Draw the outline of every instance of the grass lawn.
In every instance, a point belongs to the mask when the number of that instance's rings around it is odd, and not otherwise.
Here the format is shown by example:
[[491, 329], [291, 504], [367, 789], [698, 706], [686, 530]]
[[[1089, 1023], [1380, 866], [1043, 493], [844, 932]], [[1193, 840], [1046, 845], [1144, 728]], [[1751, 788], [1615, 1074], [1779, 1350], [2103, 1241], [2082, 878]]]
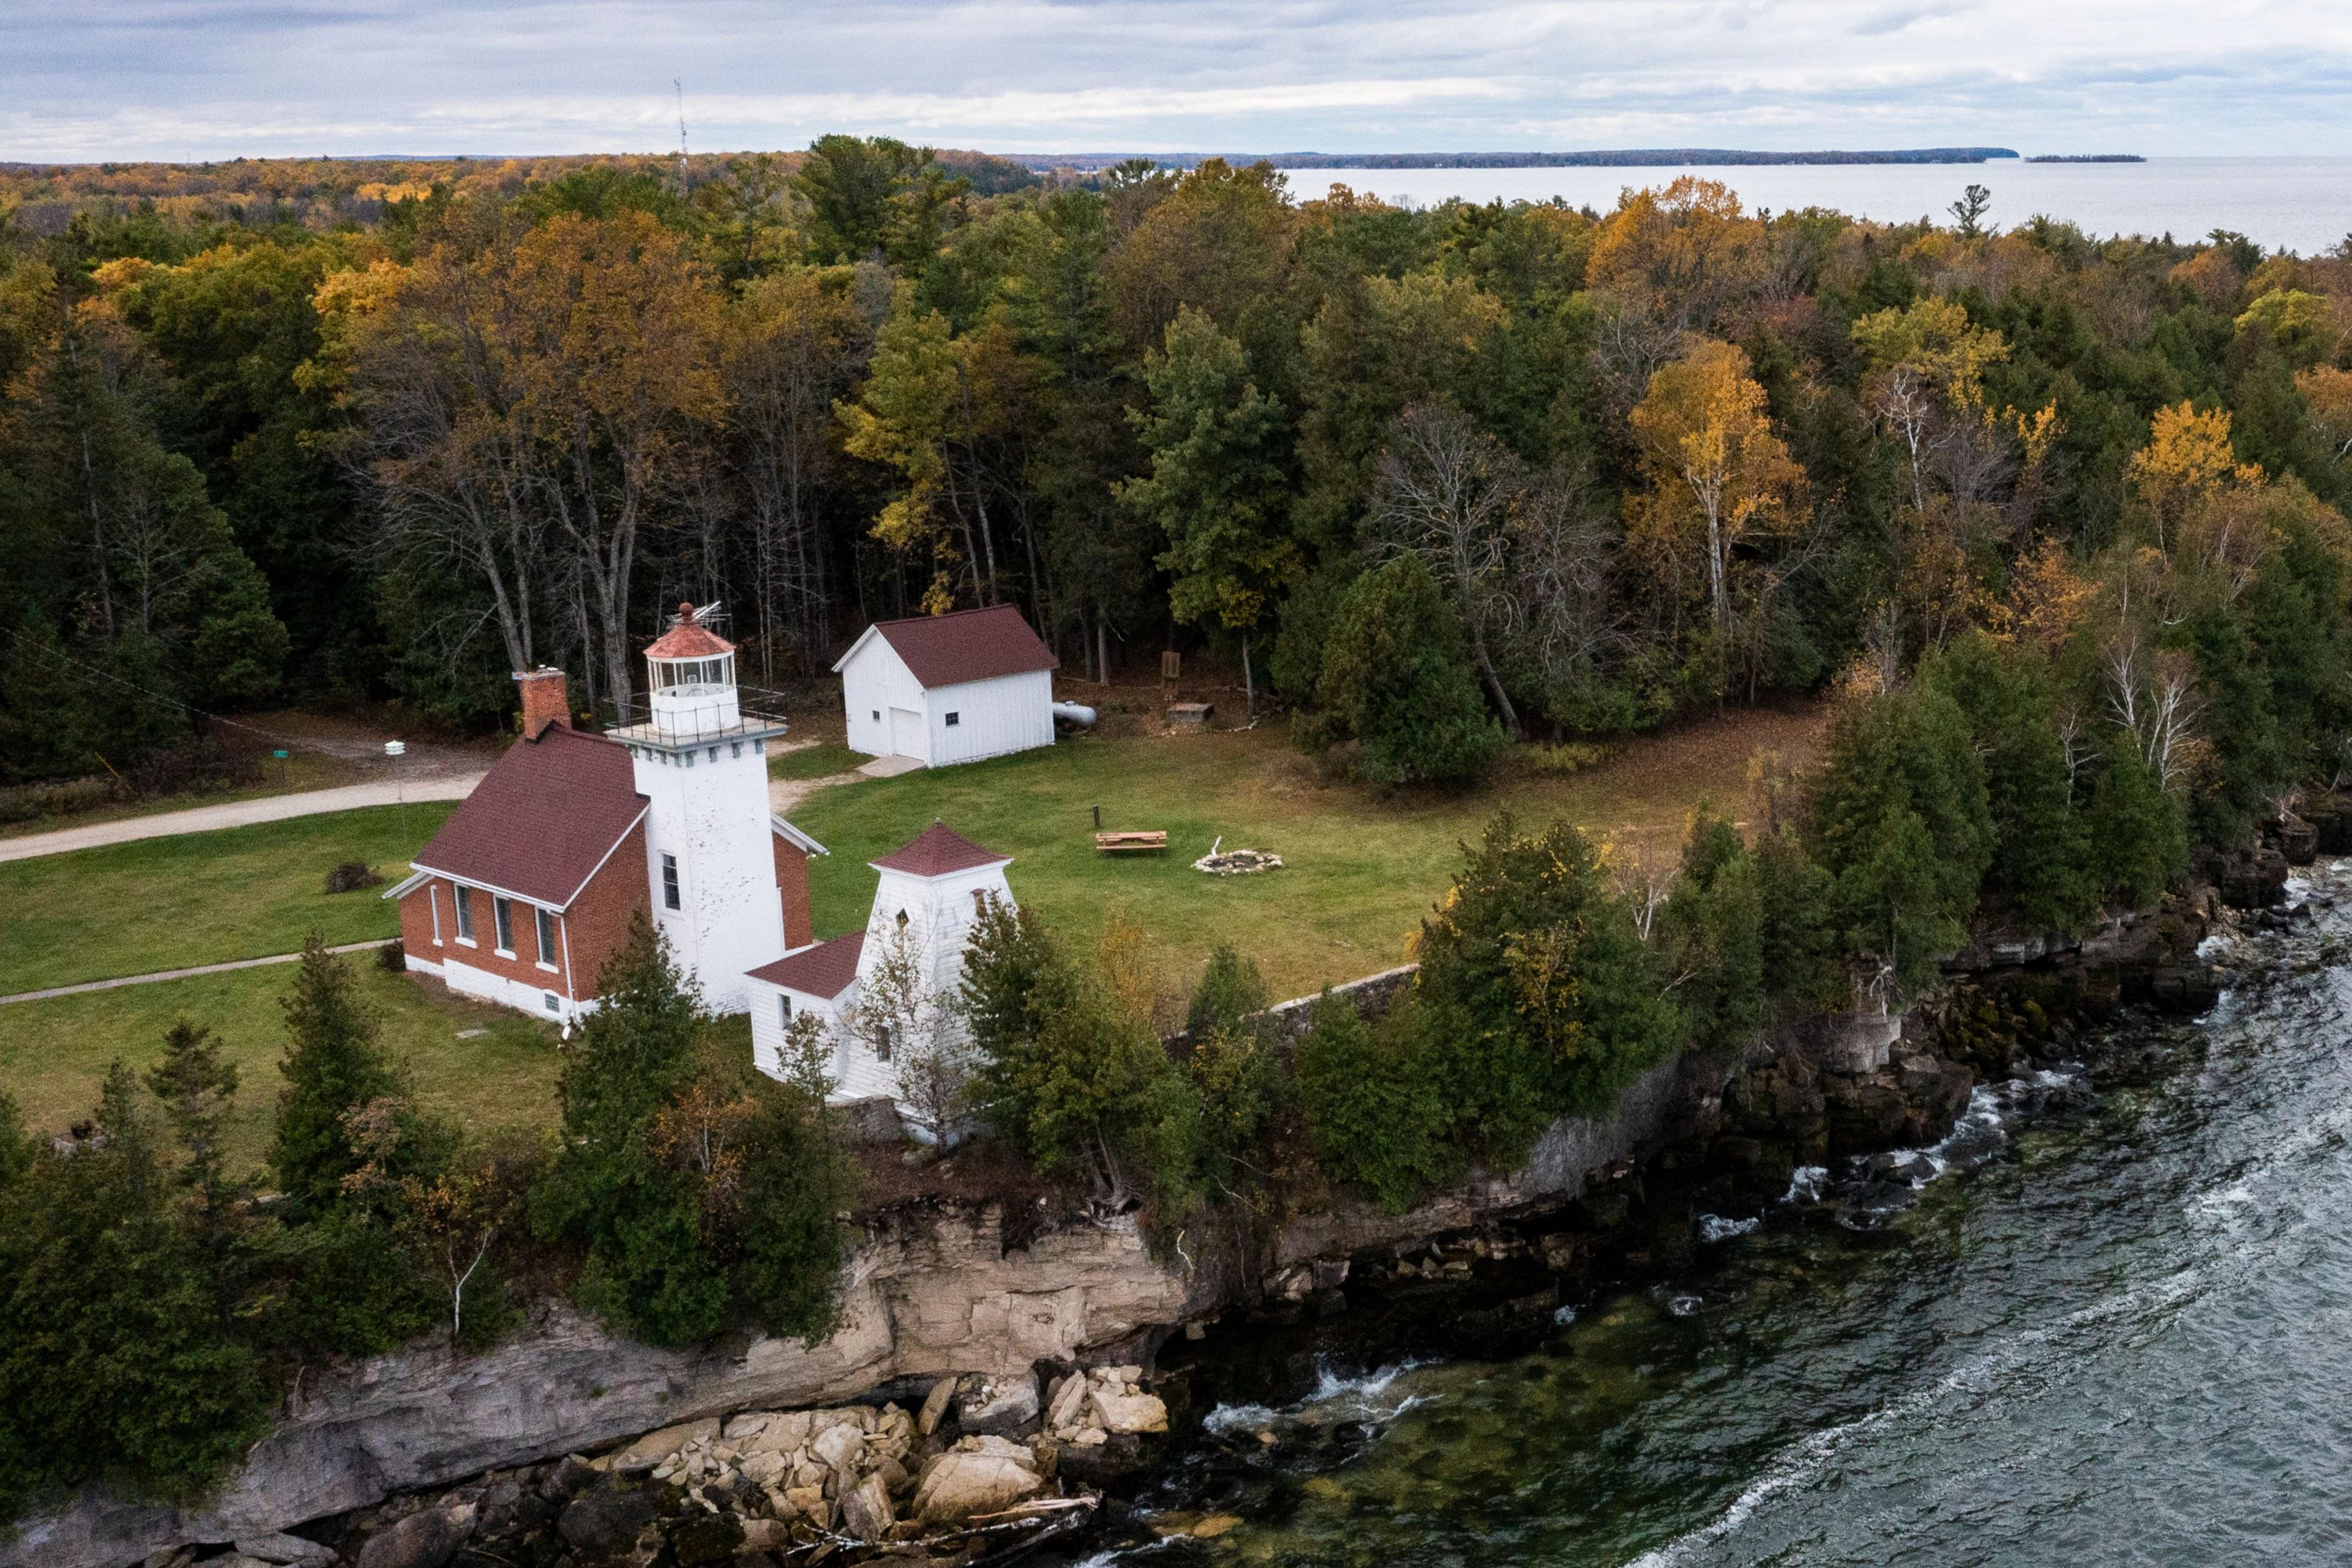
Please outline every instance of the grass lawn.
[[[397, 911], [373, 889], [328, 896], [323, 878], [340, 860], [363, 859], [392, 882], [405, 873], [407, 861], [455, 807], [452, 802], [381, 807], [129, 843], [0, 864], [0, 994], [298, 950], [313, 929], [336, 944], [398, 934]], [[14, 1032], [14, 1013], [0, 1019], [0, 1033]]]
[[[293, 965], [260, 968], [0, 1007], [0, 1080], [33, 1127], [58, 1131], [90, 1114], [108, 1063], [119, 1056], [142, 1073], [160, 1057], [163, 1033], [181, 1016], [216, 1030], [241, 1079], [228, 1134], [233, 1163], [259, 1162], [268, 1142], [285, 1041], [278, 999], [292, 986]], [[344, 958], [362, 977], [363, 993], [378, 1010], [383, 1042], [407, 1062], [419, 1104], [483, 1131], [503, 1124], [551, 1122], [560, 1058], [553, 1028], [530, 1016], [452, 997], [437, 986], [380, 971], [370, 953]], [[485, 1031], [462, 1040], [460, 1031]]]
[[779, 752], [769, 762], [769, 775], [772, 779], [806, 780], [828, 777], [853, 770], [870, 759], [849, 749], [846, 745], [829, 742], [822, 742]]
[[[1738, 712], [1637, 742], [1601, 764], [1563, 774], [1507, 766], [1494, 784], [1463, 795], [1414, 792], [1385, 797], [1354, 785], [1324, 782], [1280, 729], [1112, 739], [1089, 736], [998, 761], [822, 787], [793, 807], [793, 819], [833, 851], [811, 865], [815, 927], [829, 937], [864, 925], [877, 879], [866, 862], [914, 837], [936, 816], [981, 844], [1015, 858], [1007, 874], [1016, 897], [1072, 933], [1089, 938], [1118, 906], [1159, 942], [1171, 978], [1189, 984], [1215, 944], [1230, 940], [1258, 963], [1277, 996], [1296, 995], [1403, 962], [1406, 942], [1459, 865], [1461, 842], [1475, 837], [1497, 808], [1507, 806], [1530, 826], [1563, 816], [1601, 837], [1678, 837], [1688, 813], [1706, 795], [1735, 813], [1744, 805], [1748, 760], [1761, 749], [1799, 763], [1811, 754], [1820, 714], [1806, 710]], [[1282, 871], [1220, 879], [1191, 868], [1220, 836], [1225, 847], [1270, 849], [1285, 858]], [[1105, 829], [1168, 829], [1171, 847], [1165, 856], [1102, 857], [1092, 847], [1095, 804]]]

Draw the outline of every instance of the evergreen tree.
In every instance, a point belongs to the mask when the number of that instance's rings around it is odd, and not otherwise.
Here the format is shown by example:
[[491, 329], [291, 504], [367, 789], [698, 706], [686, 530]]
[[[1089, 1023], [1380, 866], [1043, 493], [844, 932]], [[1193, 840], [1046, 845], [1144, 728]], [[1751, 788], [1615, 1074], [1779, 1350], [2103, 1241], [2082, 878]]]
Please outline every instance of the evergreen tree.
[[268, 1159], [275, 1181], [299, 1215], [311, 1216], [338, 1204], [345, 1180], [364, 1163], [348, 1119], [367, 1104], [402, 1093], [402, 1076], [377, 1040], [375, 1017], [360, 994], [358, 977], [348, 964], [328, 951], [322, 936], [314, 932], [305, 942], [293, 991], [282, 1001], [289, 1043], [279, 1069], [287, 1083], [278, 1099], [276, 1136]]
[[1603, 1114], [1624, 1086], [1674, 1052], [1683, 1031], [1656, 957], [1640, 940], [1629, 908], [1612, 891], [1593, 846], [1573, 826], [1556, 822], [1537, 837], [1521, 837], [1507, 813], [1494, 818], [1434, 914], [1423, 921], [1414, 994], [1470, 1144], [1496, 1163], [1515, 1164], [1550, 1120], [1564, 1114]]
[[1996, 842], [1983, 773], [1965, 717], [1948, 697], [1931, 685], [1853, 701], [1832, 720], [1822, 767], [1813, 784], [1812, 827], [1819, 859], [1832, 878], [1830, 903], [1844, 952], [1879, 969], [1873, 984], [1885, 1003], [1929, 980], [1937, 959], [1961, 947]]
[[1979, 631], [1960, 638], [1922, 668], [1920, 679], [1951, 699], [1969, 724], [1984, 774], [1994, 846], [1986, 887], [2004, 898], [2016, 916], [2031, 929], [2078, 931], [2096, 910], [2100, 889], [2092, 885], [2085, 824], [2076, 807], [2065, 745], [2059, 732], [2055, 698], [2044, 662], [2030, 648], [2000, 645]]
[[9, 1143], [0, 1171], [14, 1171], [0, 1205], [0, 1518], [12, 1516], [41, 1490], [103, 1479], [169, 1501], [191, 1502], [267, 1430], [274, 1395], [251, 1349], [236, 1340], [213, 1259], [182, 1224], [133, 1074], [118, 1061], [105, 1079], [92, 1134], [68, 1152], [25, 1148], [11, 1110], [0, 1121]]
[[583, 1242], [588, 1260], [579, 1288], [583, 1300], [636, 1335], [657, 1344], [688, 1344], [725, 1327], [730, 1309], [730, 1281], [705, 1246], [700, 1184], [665, 1162], [658, 1147], [661, 1118], [694, 1083], [702, 1018], [698, 998], [675, 965], [666, 940], [641, 909], [633, 914], [628, 935], [598, 978], [601, 1006], [588, 1016], [566, 1059], [557, 1088], [563, 1127], [556, 1163], [533, 1196], [533, 1224], [543, 1237]]
[[1457, 610], [1420, 558], [1408, 553], [1359, 578], [1344, 594], [1325, 643], [1318, 692], [1322, 711], [1305, 724], [1301, 737], [1315, 747], [1347, 739], [1356, 743], [1351, 770], [1369, 782], [1390, 785], [1425, 781], [1462, 782], [1476, 778], [1505, 743], [1504, 731], [1486, 709]]
[[1187, 1031], [1200, 1037], [1213, 1030], [1236, 1028], [1245, 1018], [1263, 1012], [1271, 1000], [1266, 984], [1254, 960], [1244, 958], [1231, 943], [1220, 943], [1213, 952], [1202, 977], [1188, 1005]]
[[1754, 858], [1733, 824], [1703, 805], [1691, 826], [1679, 872], [1662, 914], [1664, 945], [1679, 981], [1677, 993], [1692, 1039], [1704, 1046], [1721, 1047], [1744, 1038], [1765, 1022], [1766, 1002], [1761, 882]]
[[175, 1179], [190, 1192], [206, 1230], [215, 1227], [228, 1190], [222, 1172], [222, 1129], [238, 1084], [236, 1068], [221, 1058], [218, 1040], [212, 1031], [184, 1019], [176, 1020], [167, 1033], [163, 1058], [145, 1075], [146, 1086], [161, 1103], [183, 1157]]
[[1352, 999], [1327, 992], [1315, 1004], [1309, 1030], [1297, 1044], [1293, 1063], [1298, 1097], [1318, 1165], [1333, 1181], [1359, 1183], [1370, 1188], [1385, 1210], [1399, 1213], [1460, 1174], [1464, 1163], [1457, 1139], [1449, 1079], [1440, 1051], [1408, 999], [1401, 1001], [1377, 1029], [1362, 1018]]

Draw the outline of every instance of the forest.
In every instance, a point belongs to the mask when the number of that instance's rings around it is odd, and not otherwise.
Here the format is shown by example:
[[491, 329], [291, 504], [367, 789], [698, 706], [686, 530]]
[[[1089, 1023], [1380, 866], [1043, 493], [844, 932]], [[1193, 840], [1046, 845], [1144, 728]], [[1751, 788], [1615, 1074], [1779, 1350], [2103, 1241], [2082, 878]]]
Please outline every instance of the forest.
[[[1006, 601], [1022, 606], [1077, 676], [1150, 663], [1163, 646], [1202, 651], [1298, 718], [1300, 739], [1390, 783], [1475, 768], [1484, 739], [1629, 733], [1697, 709], [1859, 681], [1883, 686], [1975, 629], [2046, 663], [2071, 757], [2094, 767], [2117, 731], [2213, 834], [2240, 829], [2294, 777], [2332, 770], [2339, 605], [2302, 605], [2340, 569], [2352, 398], [2352, 260], [2266, 256], [2244, 238], [2096, 240], [2049, 220], [1992, 235], [1965, 197], [1946, 223], [1885, 226], [1821, 211], [1749, 214], [1728, 189], [1685, 176], [1604, 213], [1532, 204], [1393, 208], [1336, 185], [1310, 197], [1265, 165], [1163, 171], [1142, 160], [1058, 179], [985, 158], [834, 135], [794, 155], [385, 165], [283, 163], [11, 171], [0, 178], [0, 784], [91, 774], [188, 754], [190, 710], [394, 700], [423, 720], [479, 730], [511, 710], [511, 669], [562, 664], [583, 706], [609, 720], [634, 700], [634, 651], [678, 600], [723, 601], [758, 684], [817, 673], [868, 618]], [[1389, 755], [1383, 692], [1375, 645], [1394, 629], [1441, 662], [1458, 646], [1477, 689], [1435, 756]]]

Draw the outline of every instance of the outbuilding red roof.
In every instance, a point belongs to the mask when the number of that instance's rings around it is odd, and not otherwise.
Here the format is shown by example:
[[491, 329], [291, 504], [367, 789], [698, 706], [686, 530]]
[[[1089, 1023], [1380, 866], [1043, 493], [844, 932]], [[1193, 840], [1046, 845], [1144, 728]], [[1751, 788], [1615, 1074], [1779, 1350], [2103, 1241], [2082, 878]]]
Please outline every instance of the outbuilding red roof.
[[734, 651], [734, 646], [712, 633], [695, 620], [693, 605], [681, 602], [677, 624], [646, 649], [646, 657], [663, 658], [690, 658], [716, 656]]
[[878, 622], [873, 628], [895, 650], [920, 685], [929, 689], [1013, 674], [1055, 669], [1059, 662], [1013, 605], [998, 605], [929, 616]]
[[900, 849], [868, 863], [925, 879], [1009, 861], [1012, 858], [989, 850], [965, 838], [935, 820], [933, 825]]
[[635, 790], [633, 763], [625, 748], [611, 741], [557, 725], [511, 745], [418, 855], [414, 864], [451, 878], [558, 908], [567, 907], [641, 816], [648, 801]]
[[814, 945], [749, 972], [749, 977], [829, 1000], [839, 996], [855, 979], [866, 932], [860, 931]]

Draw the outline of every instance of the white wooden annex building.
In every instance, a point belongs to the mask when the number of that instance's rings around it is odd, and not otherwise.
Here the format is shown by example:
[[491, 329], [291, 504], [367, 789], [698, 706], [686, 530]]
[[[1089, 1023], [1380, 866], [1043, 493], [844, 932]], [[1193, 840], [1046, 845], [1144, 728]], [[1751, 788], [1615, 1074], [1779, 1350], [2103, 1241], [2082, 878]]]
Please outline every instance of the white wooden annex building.
[[[986, 900], [1014, 907], [1005, 871], [1012, 858], [978, 846], [937, 821], [908, 844], [869, 863], [880, 877], [866, 929], [826, 942], [812, 943], [750, 973], [754, 1066], [772, 1078], [788, 1076], [782, 1058], [786, 1034], [797, 1018], [811, 1015], [821, 1020], [831, 1047], [830, 1076], [838, 1083], [831, 1098], [840, 1102], [886, 1097], [910, 1110], [901, 1089], [898, 1043], [911, 1050], [961, 1052], [968, 1044], [968, 1032], [950, 1001], [961, 986], [966, 949]], [[903, 953], [911, 994], [871, 998], [861, 994], [893, 952]], [[860, 1009], [881, 1010], [861, 1021]]]
[[849, 749], [870, 756], [906, 756], [930, 767], [973, 761], [1055, 743], [1052, 679], [1058, 662], [1016, 608], [1001, 605], [880, 623], [869, 626], [833, 668], [842, 677]]

